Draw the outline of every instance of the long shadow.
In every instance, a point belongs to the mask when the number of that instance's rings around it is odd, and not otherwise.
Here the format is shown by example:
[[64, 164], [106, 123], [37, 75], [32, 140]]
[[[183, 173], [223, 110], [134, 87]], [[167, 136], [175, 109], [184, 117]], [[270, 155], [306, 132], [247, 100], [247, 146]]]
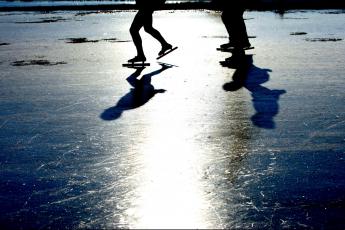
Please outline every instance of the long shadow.
[[232, 77], [232, 81], [224, 84], [222, 88], [226, 91], [234, 91], [238, 90], [243, 87], [250, 91], [251, 93], [253, 105], [256, 111], [256, 112], [251, 118], [254, 125], [263, 128], [270, 129], [274, 129], [275, 127], [274, 117], [278, 114], [279, 110], [279, 106], [278, 101], [282, 94], [287, 92], [284, 90], [271, 90], [261, 85], [269, 80], [269, 75], [270, 69], [266, 69], [260, 68], [254, 65], [252, 55], [246, 55], [246, 58], [244, 59], [242, 64], [238, 66]]
[[161, 67], [160, 69], [144, 75], [138, 80], [138, 78], [145, 67], [140, 67], [136, 68], [135, 72], [126, 79], [133, 88], [129, 89], [131, 90], [119, 100], [116, 105], [105, 110], [103, 112], [100, 116], [103, 120], [109, 121], [119, 119], [124, 111], [134, 109], [144, 105], [145, 104], [158, 93], [163, 93], [167, 90], [163, 89], [155, 89], [151, 82], [151, 78], [172, 67], [173, 66], [164, 63], [160, 63]]

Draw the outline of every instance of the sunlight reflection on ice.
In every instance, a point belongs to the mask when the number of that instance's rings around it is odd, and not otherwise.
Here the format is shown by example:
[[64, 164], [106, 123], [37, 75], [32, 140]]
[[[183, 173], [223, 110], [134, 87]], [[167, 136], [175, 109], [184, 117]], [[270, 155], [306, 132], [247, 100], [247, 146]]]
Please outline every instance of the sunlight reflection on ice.
[[[188, 129], [180, 126], [174, 122], [170, 123], [169, 129], [165, 126], [163, 131], [159, 121], [149, 128], [146, 133], [150, 135], [143, 144], [142, 161], [143, 167], [140, 175], [141, 179], [138, 185], [133, 185], [139, 187], [138, 192], [135, 197], [139, 200], [133, 201], [136, 205], [134, 212], [137, 219], [129, 222], [134, 224], [130, 227], [141, 228], [189, 228], [206, 227], [206, 219], [202, 212], [205, 210], [205, 202], [198, 178], [198, 174], [195, 166], [199, 160], [194, 144], [185, 140], [189, 133]], [[152, 120], [157, 119], [152, 116]]]

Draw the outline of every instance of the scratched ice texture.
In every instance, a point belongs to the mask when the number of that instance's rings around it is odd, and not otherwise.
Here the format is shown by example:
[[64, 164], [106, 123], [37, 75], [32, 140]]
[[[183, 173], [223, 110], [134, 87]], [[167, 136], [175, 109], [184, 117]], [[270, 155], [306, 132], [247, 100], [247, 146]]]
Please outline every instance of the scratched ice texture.
[[241, 73], [218, 64], [230, 54], [216, 51], [216, 47], [228, 40], [219, 12], [203, 11], [161, 11], [154, 14], [154, 24], [168, 40], [180, 48], [157, 62], [155, 58], [160, 48], [157, 42], [142, 31], [145, 54], [152, 65], [142, 70], [124, 68], [120, 65], [136, 54], [128, 29], [136, 12], [7, 12], [0, 13], [0, 207], [0, 227], [13, 229], [24, 228], [172, 228], [293, 229], [314, 228], [343, 229], [345, 225], [345, 152], [344, 39], [344, 11], [324, 10], [319, 11], [293, 11], [280, 15], [270, 12], [246, 11], [245, 16], [250, 42], [256, 48], [246, 52], [252, 63], [244, 82], [236, 86], [236, 78]]

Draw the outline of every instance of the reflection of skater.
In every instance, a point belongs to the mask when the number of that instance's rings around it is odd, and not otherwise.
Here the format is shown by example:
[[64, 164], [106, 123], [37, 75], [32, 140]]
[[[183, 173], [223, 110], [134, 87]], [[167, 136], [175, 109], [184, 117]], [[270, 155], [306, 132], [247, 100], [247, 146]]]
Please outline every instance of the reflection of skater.
[[261, 85], [269, 80], [269, 73], [272, 70], [259, 68], [254, 65], [253, 64], [252, 56], [245, 56], [247, 60], [247, 65], [243, 65], [235, 71], [232, 77], [232, 81], [224, 84], [223, 89], [227, 91], [235, 91], [243, 87], [250, 91], [251, 93], [253, 105], [256, 111], [255, 115], [252, 116], [251, 119], [254, 125], [262, 128], [271, 129], [275, 127], [275, 124], [273, 118], [277, 115], [279, 111], [279, 107], [278, 102], [280, 95], [281, 95], [287, 92], [284, 90], [271, 90]]
[[155, 75], [159, 74], [165, 70], [171, 68], [172, 66], [162, 63], [161, 64], [161, 68], [153, 72], [143, 75], [139, 81], [138, 78], [145, 67], [138, 67], [134, 73], [127, 78], [128, 83], [133, 87], [130, 91], [119, 100], [116, 105], [107, 109], [101, 114], [101, 118], [105, 120], [113, 120], [118, 119], [125, 110], [129, 110], [137, 108], [145, 104], [158, 93], [163, 93], [167, 90], [161, 89], [155, 89], [151, 82], [151, 78]]
[[130, 33], [132, 37], [135, 46], [137, 50], [137, 56], [127, 61], [130, 62], [143, 62], [147, 60], [144, 54], [141, 37], [139, 31], [143, 26], [145, 31], [151, 35], [161, 43], [162, 48], [158, 55], [160, 56], [172, 48], [172, 44], [171, 46], [163, 37], [158, 30], [152, 27], [153, 20], [152, 16], [154, 11], [162, 5], [164, 4], [165, 0], [152, 0], [148, 1], [142, 0], [136, 0], [136, 4], [139, 10], [135, 16], [130, 28]]

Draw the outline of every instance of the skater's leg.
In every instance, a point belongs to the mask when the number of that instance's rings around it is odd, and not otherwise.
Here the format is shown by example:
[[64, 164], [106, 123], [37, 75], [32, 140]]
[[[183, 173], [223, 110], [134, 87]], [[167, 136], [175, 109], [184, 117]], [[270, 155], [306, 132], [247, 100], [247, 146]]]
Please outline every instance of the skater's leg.
[[163, 37], [159, 31], [154, 28], [153, 27], [153, 21], [152, 17], [153, 11], [146, 11], [145, 17], [143, 22], [144, 26], [144, 30], [149, 34], [159, 41], [162, 47], [162, 49], [159, 53], [159, 54], [163, 53], [167, 50], [171, 49], [172, 47]]
[[225, 10], [222, 12], [221, 18], [224, 25], [228, 33], [229, 34], [230, 34], [231, 28], [230, 29], [229, 18], [229, 12]]
[[239, 40], [241, 45], [239, 46], [244, 47], [250, 47], [251, 45], [249, 41], [248, 35], [247, 32], [245, 23], [243, 17], [244, 10], [243, 9], [238, 17], [238, 23], [239, 29], [238, 27], [239, 33]]
[[231, 23], [231, 15], [229, 15], [229, 12], [225, 9], [222, 13], [221, 18], [226, 29], [228, 33], [229, 41], [229, 42], [220, 46], [223, 48], [227, 48], [231, 46], [231, 25], [230, 27]]
[[232, 29], [230, 32], [233, 39], [233, 42], [234, 46], [240, 48], [249, 47], [250, 45], [248, 37], [245, 23], [243, 17], [244, 9], [240, 8], [236, 8], [238, 9], [233, 9], [233, 11], [231, 14], [230, 25]]
[[153, 21], [152, 17], [153, 11], [147, 11], [149, 10], [145, 11], [145, 15], [143, 23], [144, 28], [145, 32], [146, 32], [152, 36], [156, 39], [163, 45], [168, 44], [159, 31], [154, 28], [153, 27]]
[[137, 51], [137, 57], [144, 59], [145, 59], [145, 57], [143, 49], [141, 35], [140, 37], [139, 31], [143, 26], [143, 16], [142, 11], [139, 10], [134, 19], [131, 25], [130, 29], [130, 33], [132, 37], [133, 41]]

